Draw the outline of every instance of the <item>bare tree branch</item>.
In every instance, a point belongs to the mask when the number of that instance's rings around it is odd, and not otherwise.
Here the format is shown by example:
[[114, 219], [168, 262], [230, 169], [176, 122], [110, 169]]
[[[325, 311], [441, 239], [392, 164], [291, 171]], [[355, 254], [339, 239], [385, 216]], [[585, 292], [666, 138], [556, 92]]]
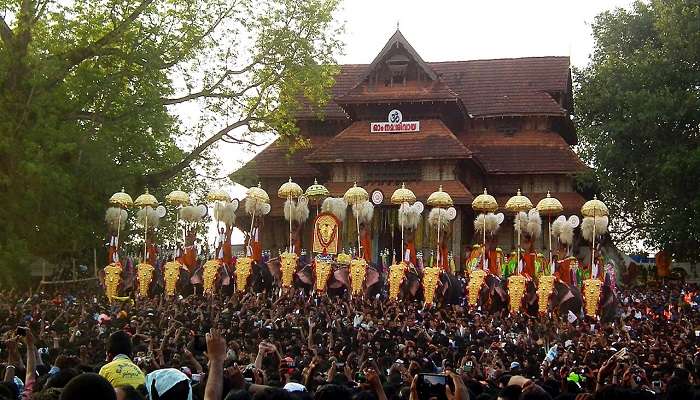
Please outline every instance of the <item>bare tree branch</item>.
[[236, 138], [227, 134], [221, 139], [224, 142], [232, 144], [248, 144], [259, 147], [264, 145], [268, 143], [257, 143], [250, 140], [240, 138]]
[[219, 80], [209, 87], [197, 92], [190, 93], [184, 96], [176, 98], [165, 98], [161, 99], [162, 105], [174, 105], [204, 97], [207, 98], [235, 98], [242, 95], [249, 90], [261, 84], [261, 82], [254, 82], [237, 92], [233, 93], [225, 93], [215, 92], [224, 82], [226, 78], [230, 76], [245, 73], [254, 67], [257, 63], [254, 62], [240, 70], [228, 70], [221, 76]]
[[0, 17], [0, 38], [3, 42], [8, 47], [12, 46], [14, 39], [14, 35], [12, 30], [6, 22], [2, 15]]
[[251, 122], [251, 118], [245, 118], [229, 125], [219, 131], [200, 144], [188, 154], [179, 162], [164, 170], [155, 173], [149, 174], [144, 177], [145, 183], [151, 186], [157, 186], [164, 181], [172, 178], [185, 168], [189, 166], [191, 162], [198, 158], [207, 149], [225, 136], [230, 132], [240, 127], [246, 126]]

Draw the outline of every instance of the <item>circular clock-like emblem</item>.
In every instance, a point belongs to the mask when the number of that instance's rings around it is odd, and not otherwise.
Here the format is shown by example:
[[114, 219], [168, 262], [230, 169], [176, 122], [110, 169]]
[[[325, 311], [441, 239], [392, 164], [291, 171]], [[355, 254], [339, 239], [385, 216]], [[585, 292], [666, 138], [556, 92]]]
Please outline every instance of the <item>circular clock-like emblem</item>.
[[371, 195], [371, 200], [374, 205], [378, 205], [382, 204], [384, 197], [383, 193], [379, 190], [374, 190]]
[[389, 112], [388, 117], [388, 122], [393, 123], [401, 123], [402, 121], [402, 114], [399, 110], [395, 109]]

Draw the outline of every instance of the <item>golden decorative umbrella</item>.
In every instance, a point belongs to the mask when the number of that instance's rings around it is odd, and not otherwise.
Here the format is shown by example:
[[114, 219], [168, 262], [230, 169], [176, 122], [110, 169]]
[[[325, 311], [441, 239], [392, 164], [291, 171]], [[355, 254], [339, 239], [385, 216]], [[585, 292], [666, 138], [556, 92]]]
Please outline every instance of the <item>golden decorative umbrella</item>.
[[390, 200], [392, 204], [400, 205], [406, 202], [410, 204], [416, 201], [416, 197], [414, 193], [409, 189], [405, 188], [405, 183], [402, 183], [402, 186], [393, 193]]
[[[353, 186], [349, 189], [348, 189], [344, 195], [344, 199], [348, 204], [352, 204], [356, 205], [368, 200], [369, 196], [367, 192], [364, 188], [357, 186], [356, 181]], [[361, 248], [360, 234], [359, 221], [359, 216], [357, 212], [355, 213], [356, 219], [357, 234], [358, 246], [358, 257], [362, 257]]]
[[318, 183], [318, 181], [314, 178], [314, 184], [308, 187], [305, 193], [305, 196], [316, 204], [317, 208], [317, 216], [319, 213], [319, 205], [321, 201], [328, 197], [330, 193], [326, 187]]
[[438, 191], [434, 192], [428, 197], [427, 202], [428, 205], [435, 207], [445, 208], [453, 205], [453, 201], [450, 195], [442, 190], [442, 186], [440, 184]]
[[560, 201], [556, 198], [552, 197], [549, 191], [547, 191], [546, 197], [539, 201], [536, 207], [539, 213], [546, 216], [552, 216], [563, 212], [563, 207]]
[[[121, 209], [126, 209], [132, 207], [134, 203], [130, 195], [125, 192], [123, 186], [121, 191], [113, 194], [109, 199], [109, 203], [116, 206]], [[116, 244], [115, 248], [118, 253], [120, 242], [121, 214], [121, 211], [120, 210], [118, 218]]]
[[[506, 210], [515, 213], [517, 219], [517, 214], [520, 212], [526, 212], [533, 208], [532, 202], [527, 197], [522, 195], [520, 189], [518, 189], [517, 194], [511, 197], [507, 202], [505, 206]], [[521, 232], [523, 227], [519, 228], [517, 234], [517, 261], [516, 266], [520, 261]]]
[[[179, 190], [174, 190], [165, 197], [167, 203], [171, 204], [175, 207], [184, 207], [190, 205], [190, 199], [189, 194], [183, 191]], [[177, 242], [178, 234], [179, 216], [179, 212], [175, 212], [175, 233], [173, 257], [173, 260], [175, 260], [177, 256]]]
[[219, 201], [224, 202], [230, 202], [231, 198], [229, 194], [225, 191], [222, 189], [218, 188], [212, 190], [208, 193], [206, 198], [208, 202], [215, 202]]
[[602, 201], [598, 200], [595, 194], [593, 199], [586, 202], [581, 208], [581, 212], [584, 217], [593, 217], [593, 236], [591, 250], [591, 270], [595, 262], [595, 255], [596, 219], [597, 217], [608, 216], [609, 212], [608, 208]]
[[581, 208], [581, 212], [584, 217], [595, 217], [608, 216], [609, 212], [608, 208], [602, 201], [598, 200], [595, 194], [593, 199], [586, 202]]
[[110, 197], [109, 202], [110, 204], [115, 205], [121, 208], [128, 208], [133, 206], [134, 202], [129, 194], [125, 193], [124, 188], [122, 188], [120, 192], [116, 192]]
[[264, 204], [269, 204], [269, 196], [265, 190], [261, 188], [261, 183], [259, 182], [257, 186], [250, 187], [246, 193], [246, 202], [252, 200], [255, 205], [253, 208], [253, 212], [251, 216], [251, 223], [249, 233], [250, 237], [252, 237], [253, 229], [254, 225], [255, 211], [257, 207], [257, 203], [260, 202]]
[[174, 190], [165, 197], [167, 203], [176, 206], [188, 206], [190, 203], [190, 199], [187, 193], [180, 190]]
[[345, 201], [349, 204], [358, 204], [365, 201], [369, 200], [369, 195], [365, 189], [357, 185], [356, 181], [353, 186], [347, 190], [344, 196]]
[[[158, 205], [158, 201], [154, 196], [150, 194], [148, 188], [146, 188], [145, 193], [137, 197], [134, 204], [142, 208], [152, 207], [152, 208]], [[148, 213], [147, 211], [145, 216], [144, 231], [144, 255], [143, 262], [146, 263], [148, 259], [147, 248], [148, 217]]]
[[[392, 195], [390, 200], [392, 204], [401, 205], [405, 203], [413, 204], [416, 200], [416, 196], [412, 190], [406, 188], [405, 183], [402, 183], [401, 187], [395, 191]], [[404, 233], [404, 229], [403, 220], [399, 214], [399, 220], [401, 228], [401, 259], [404, 260], [404, 255], [405, 250], [404, 248], [405, 244]]]
[[552, 216], [556, 215], [563, 212], [563, 207], [560, 201], [556, 198], [552, 197], [549, 191], [547, 191], [546, 197], [539, 201], [536, 207], [539, 213], [548, 217], [549, 246], [550, 256], [549, 261], [552, 262], [553, 256], [552, 245], [551, 220]]
[[257, 183], [259, 184], [248, 189], [246, 193], [246, 197], [253, 200], [267, 204], [270, 200], [268, 195], [266, 191], [261, 188], [261, 183]]
[[141, 207], [143, 208], [148, 206], [153, 207], [157, 206], [158, 205], [158, 201], [157, 200], [154, 196], [150, 194], [148, 188], [146, 188], [145, 193], [137, 197], [137, 198], [134, 203], [136, 206]]
[[[440, 185], [438, 191], [434, 192], [428, 197], [427, 201], [428, 205], [438, 208], [444, 208], [449, 207], [453, 205], [453, 201], [450, 195], [442, 190], [442, 185]], [[436, 255], [437, 265], [440, 265], [440, 232], [442, 212], [438, 213], [437, 236]]]
[[283, 183], [278, 190], [278, 197], [282, 199], [296, 198], [300, 196], [303, 192], [303, 191], [299, 185], [292, 181], [292, 178], [290, 177], [288, 182]]
[[472, 208], [476, 211], [483, 213], [494, 212], [498, 210], [498, 204], [493, 196], [489, 195], [485, 187], [484, 193], [479, 195], [473, 200], [472, 204]]
[[[492, 195], [489, 195], [486, 188], [484, 188], [484, 192], [475, 198], [472, 203], [472, 207], [476, 212], [487, 214], [485, 213], [494, 212], [498, 210], [498, 203]], [[486, 238], [486, 219], [484, 215], [483, 240], [483, 245], [485, 250]], [[482, 257], [482, 262], [483, 264], [484, 257]]]
[[[286, 199], [290, 201], [295, 198], [297, 198], [304, 192], [299, 185], [293, 182], [291, 176], [288, 182], [283, 183], [278, 190], [278, 197], [282, 199]], [[288, 252], [292, 254], [292, 240], [293, 242], [292, 233], [292, 219], [290, 215], [289, 222], [289, 243]]]
[[518, 189], [517, 194], [509, 199], [504, 207], [508, 211], [516, 213], [525, 211], [528, 211], [533, 208], [532, 202], [527, 197], [522, 195], [520, 189]]

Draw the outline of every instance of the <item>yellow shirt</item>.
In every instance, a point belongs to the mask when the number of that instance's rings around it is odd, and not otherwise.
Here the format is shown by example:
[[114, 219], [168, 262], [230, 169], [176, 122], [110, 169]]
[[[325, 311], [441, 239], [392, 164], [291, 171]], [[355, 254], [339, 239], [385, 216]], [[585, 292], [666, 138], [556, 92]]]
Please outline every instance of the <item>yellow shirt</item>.
[[122, 385], [129, 385], [136, 388], [140, 385], [145, 384], [145, 376], [141, 369], [129, 359], [126, 355], [121, 354], [114, 357], [112, 361], [105, 365], [100, 369], [99, 374], [110, 382], [114, 387]]

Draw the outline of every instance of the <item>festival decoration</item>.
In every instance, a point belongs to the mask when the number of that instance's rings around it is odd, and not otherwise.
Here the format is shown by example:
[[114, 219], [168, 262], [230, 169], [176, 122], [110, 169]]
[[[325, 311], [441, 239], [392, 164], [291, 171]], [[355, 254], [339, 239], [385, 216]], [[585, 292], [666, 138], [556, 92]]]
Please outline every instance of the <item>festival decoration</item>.
[[555, 277], [554, 275], [544, 275], [539, 277], [539, 282], [537, 291], [538, 297], [538, 310], [541, 315], [544, 315], [548, 311], [548, 307], [549, 301], [554, 289]]
[[401, 285], [405, 277], [405, 274], [407, 267], [404, 261], [390, 266], [389, 269], [388, 279], [389, 287], [389, 299], [394, 301], [398, 300], [398, 297], [400, 290]]
[[151, 265], [147, 263], [139, 263], [137, 266], [138, 288], [138, 293], [140, 297], [148, 297], [149, 292], [150, 284], [152, 280], [155, 268]]
[[330, 194], [327, 188], [321, 184], [318, 183], [317, 179], [314, 179], [314, 184], [308, 187], [304, 195], [310, 200], [314, 202], [316, 206], [316, 215], [320, 214], [319, 213], [319, 206], [321, 202], [330, 195]]
[[173, 246], [174, 244], [173, 259], [174, 261], [177, 257], [178, 250], [179, 222], [181, 213], [181, 209], [190, 205], [190, 198], [188, 194], [180, 190], [174, 190], [165, 197], [166, 202], [177, 210], [174, 214], [175, 220], [174, 239]]
[[124, 188], [119, 192], [115, 193], [110, 197], [109, 202], [112, 206], [106, 211], [105, 219], [111, 232], [116, 231], [116, 236], [110, 239], [110, 248], [114, 249], [112, 254], [108, 261], [109, 263], [118, 262], [119, 260], [118, 254], [120, 243], [120, 235], [121, 231], [124, 227], [128, 215], [126, 210], [134, 205], [132, 198], [129, 194], [125, 193]]
[[340, 265], [344, 265], [348, 266], [351, 264], [352, 260], [352, 256], [348, 254], [343, 252], [343, 253], [338, 254], [336, 258], [336, 262]]
[[431, 267], [424, 268], [422, 281], [424, 292], [424, 301], [426, 305], [432, 305], [434, 302], [435, 291], [438, 285], [441, 269], [437, 266]]
[[111, 263], [104, 268], [105, 280], [105, 289], [108, 300], [112, 301], [112, 299], [118, 296], [118, 289], [121, 282], [121, 276], [122, 268], [119, 263]]
[[519, 311], [521, 306], [523, 297], [525, 292], [526, 282], [526, 278], [521, 275], [513, 275], [508, 278], [508, 291], [510, 299], [510, 309], [512, 313]]
[[314, 253], [326, 255], [327, 254], [337, 254], [340, 241], [340, 224], [338, 218], [333, 214], [324, 212], [318, 215], [314, 221], [313, 230], [313, 239], [312, 250]]
[[405, 183], [403, 183], [399, 189], [395, 190], [390, 199], [391, 203], [395, 205], [399, 205], [399, 221], [401, 229], [401, 246], [402, 252], [405, 247], [404, 232], [404, 224], [406, 217], [402, 217], [402, 214], [406, 215], [406, 213], [411, 205], [416, 201], [416, 197], [414, 193], [410, 190], [406, 188]]
[[221, 261], [216, 259], [206, 261], [203, 267], [203, 291], [205, 295], [213, 295], [215, 290], [215, 282], [218, 275], [219, 269], [221, 266]]
[[547, 191], [546, 197], [540, 200], [536, 206], [536, 208], [540, 215], [548, 216], [548, 229], [549, 251], [549, 261], [551, 264], [553, 259], [552, 240], [552, 216], [562, 212], [563, 211], [563, 207], [560, 201], [556, 198], [552, 197], [549, 191]]
[[163, 275], [165, 287], [165, 294], [168, 296], [173, 296], [175, 293], [180, 274], [181, 263], [177, 261], [172, 261], [165, 263], [164, 268], [164, 275]]
[[246, 291], [248, 283], [248, 279], [252, 273], [252, 269], [253, 259], [249, 257], [242, 257], [237, 259], [236, 264], [235, 272], [236, 284], [236, 291], [241, 293]]
[[331, 275], [333, 269], [330, 260], [326, 257], [320, 256], [315, 259], [314, 267], [315, 277], [315, 288], [316, 292], [321, 293], [325, 292], [328, 281]]
[[367, 272], [368, 265], [365, 259], [361, 258], [356, 258], [358, 259], [353, 259], [350, 263], [350, 268], [351, 290], [353, 296], [362, 296], [363, 288]]
[[587, 316], [594, 318], [596, 316], [600, 299], [602, 287], [602, 281], [598, 279], [584, 279], [583, 284], [584, 310]]
[[346, 218], [348, 203], [342, 198], [337, 198], [329, 197], [324, 200], [321, 207], [321, 211], [324, 213], [328, 213], [332, 214], [336, 217], [339, 222], [344, 222]]
[[[437, 219], [435, 225], [437, 228], [437, 242], [436, 246], [437, 252], [437, 261], [436, 265], [440, 265], [440, 231], [443, 229], [442, 224], [442, 219], [448, 220], [444, 215], [444, 208], [451, 207], [453, 203], [451, 196], [442, 190], [442, 186], [440, 184], [438, 191], [432, 193], [427, 200], [427, 204], [435, 208], [431, 212], [431, 216], [436, 209]], [[429, 220], [433, 220], [432, 216]]]
[[469, 271], [468, 296], [468, 304], [473, 307], [477, 305], [478, 300], [480, 291], [485, 282], [486, 275], [486, 271], [482, 269], [474, 269]]
[[[289, 241], [288, 252], [294, 252], [293, 247], [293, 238], [292, 223], [296, 218], [296, 212], [297, 204], [293, 201], [303, 194], [303, 191], [299, 185], [292, 181], [291, 176], [288, 181], [282, 184], [278, 190], [278, 197], [282, 199], [286, 199], [284, 210], [285, 217], [289, 222]], [[308, 208], [306, 215], [308, 218]]]
[[157, 206], [158, 202], [156, 198], [148, 192], [148, 188], [146, 188], [145, 193], [141, 195], [135, 200], [134, 204], [139, 207], [141, 207], [141, 217], [140, 219], [144, 228], [144, 253], [143, 262], [146, 262], [148, 259], [148, 240], [147, 242], [149, 219], [151, 222], [155, 222], [153, 218], [155, 216], [153, 208]]
[[357, 183], [355, 181], [354, 186], [347, 190], [343, 197], [346, 203], [353, 205], [353, 209], [356, 219], [357, 236], [358, 246], [358, 257], [362, 258], [362, 250], [360, 234], [360, 210], [354, 210], [362, 203], [368, 201], [369, 196], [366, 190], [361, 187], [357, 186]]
[[265, 215], [270, 212], [269, 197], [266, 191], [261, 188], [261, 184], [259, 182], [257, 186], [254, 186], [248, 189], [246, 193], [245, 204], [245, 209], [248, 214], [251, 215], [251, 223], [249, 231], [249, 241], [253, 242], [248, 245], [246, 250], [248, 254], [246, 255], [253, 257], [256, 261], [260, 261], [261, 253], [260, 249], [258, 249], [258, 235], [257, 229], [254, 233], [254, 223], [256, 215]]
[[[498, 203], [492, 195], [489, 195], [486, 188], [484, 188], [484, 192], [476, 197], [472, 202], [472, 206], [473, 210], [478, 212], [482, 214], [495, 213], [498, 209]], [[486, 248], [486, 241], [487, 227], [486, 225], [489, 219], [485, 216], [482, 220], [483, 227], [482, 232], [483, 243], [482, 241], [483, 248], [482, 252], [484, 252]], [[487, 254], [483, 254], [482, 261], [482, 268], [483, 268], [486, 255]]]
[[294, 274], [296, 271], [296, 269], [298, 258], [297, 254], [294, 252], [285, 252], [280, 255], [280, 261], [281, 265], [280, 268], [281, 272], [282, 288], [288, 288], [292, 287]]
[[[593, 199], [586, 202], [581, 208], [581, 212], [584, 217], [581, 227], [583, 236], [592, 242], [591, 251], [591, 267], [592, 271], [595, 264], [595, 240], [597, 235], [602, 235], [607, 231], [609, 210], [607, 206], [594, 195]], [[590, 230], [590, 234], [586, 233]]]
[[520, 189], [518, 189], [517, 194], [509, 199], [504, 207], [508, 211], [516, 214], [515, 223], [515, 229], [517, 232], [517, 247], [516, 251], [518, 260], [520, 260], [521, 242], [521, 232], [525, 227], [522, 222], [521, 214], [530, 211], [533, 207], [531, 201], [526, 197], [522, 195]]

